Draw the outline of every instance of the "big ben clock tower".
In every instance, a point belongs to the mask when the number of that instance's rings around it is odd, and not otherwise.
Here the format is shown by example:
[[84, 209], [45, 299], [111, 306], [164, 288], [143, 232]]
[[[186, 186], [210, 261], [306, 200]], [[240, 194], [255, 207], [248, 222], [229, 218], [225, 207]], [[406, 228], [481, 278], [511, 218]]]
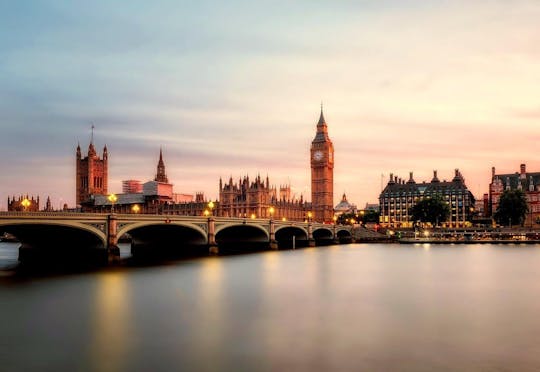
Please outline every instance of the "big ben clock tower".
[[311, 145], [311, 183], [312, 205], [314, 220], [320, 222], [330, 222], [333, 218], [333, 179], [334, 157], [334, 150], [333, 145], [328, 135], [327, 125], [324, 118], [321, 103], [321, 112], [317, 127], [316, 135]]

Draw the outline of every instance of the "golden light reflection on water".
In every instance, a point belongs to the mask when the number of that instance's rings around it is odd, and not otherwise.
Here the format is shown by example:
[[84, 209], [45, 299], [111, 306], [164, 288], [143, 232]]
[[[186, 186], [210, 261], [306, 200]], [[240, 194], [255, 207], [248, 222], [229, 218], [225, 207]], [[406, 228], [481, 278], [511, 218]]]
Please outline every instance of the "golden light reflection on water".
[[[198, 350], [198, 354], [218, 354], [227, 340], [224, 340], [225, 336], [226, 318], [227, 317], [224, 297], [225, 296], [223, 283], [224, 279], [224, 263], [222, 258], [218, 257], [214, 257], [202, 261], [201, 267], [198, 273], [197, 281], [196, 298], [198, 317], [203, 320], [204, 328], [199, 332], [193, 334], [194, 344], [205, 350]], [[210, 358], [200, 361], [206, 366], [201, 369], [208, 369], [212, 370], [218, 368], [218, 361]]]
[[129, 287], [124, 273], [116, 272], [108, 272], [99, 276], [94, 300], [95, 308], [92, 312], [93, 318], [90, 341], [90, 347], [91, 359], [95, 364], [95, 370], [104, 371], [117, 371], [125, 369], [132, 340], [130, 329], [130, 298]]

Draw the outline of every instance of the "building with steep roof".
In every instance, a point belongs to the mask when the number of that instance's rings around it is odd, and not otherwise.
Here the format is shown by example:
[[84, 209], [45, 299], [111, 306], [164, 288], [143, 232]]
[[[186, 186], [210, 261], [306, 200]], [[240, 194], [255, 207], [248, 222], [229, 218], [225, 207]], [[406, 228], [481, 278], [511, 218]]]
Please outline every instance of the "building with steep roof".
[[465, 180], [457, 168], [454, 177], [450, 182], [439, 180], [436, 169], [434, 172], [433, 177], [429, 183], [425, 182], [419, 183], [415, 181], [411, 171], [407, 181], [391, 174], [388, 182], [386, 186], [379, 196], [380, 214], [380, 225], [388, 227], [412, 227], [414, 222], [411, 217], [411, 210], [416, 203], [424, 197], [439, 196], [448, 203], [451, 213], [448, 221], [439, 221], [440, 226], [453, 227], [460, 227], [464, 226], [471, 220], [474, 211], [475, 199], [465, 184]]
[[489, 186], [489, 212], [492, 217], [496, 212], [501, 194], [506, 190], [522, 190], [526, 197], [529, 210], [525, 218], [524, 225], [529, 226], [538, 225], [537, 221], [540, 219], [540, 172], [526, 172], [526, 164], [521, 164], [519, 172], [504, 174], [496, 174], [495, 167], [492, 167], [492, 180]]
[[[236, 182], [230, 177], [228, 183], [223, 183], [221, 177], [219, 183], [219, 205], [217, 209], [217, 215], [222, 217], [267, 218], [283, 219], [301, 221], [305, 220], [309, 211], [310, 204], [304, 202], [301, 195], [299, 199], [291, 198], [291, 191], [289, 185], [283, 185], [278, 188], [275, 186], [271, 186], [268, 177], [264, 181], [259, 175], [251, 183], [248, 175]], [[274, 211], [272, 216], [270, 207]]]
[[104, 146], [102, 158], [99, 158], [93, 144], [93, 125], [92, 128], [92, 133], [87, 156], [83, 158], [82, 155], [80, 145], [77, 146], [76, 153], [76, 204], [79, 205], [89, 201], [91, 195], [99, 194], [100, 195], [106, 195], [108, 187], [108, 156], [107, 145]]
[[314, 220], [320, 222], [332, 222], [334, 216], [333, 185], [334, 153], [334, 149], [333, 144], [329, 137], [327, 125], [323, 113], [322, 103], [321, 108], [320, 117], [316, 129], [316, 135], [312, 142], [310, 152], [311, 156], [310, 160], [311, 168], [311, 197]]

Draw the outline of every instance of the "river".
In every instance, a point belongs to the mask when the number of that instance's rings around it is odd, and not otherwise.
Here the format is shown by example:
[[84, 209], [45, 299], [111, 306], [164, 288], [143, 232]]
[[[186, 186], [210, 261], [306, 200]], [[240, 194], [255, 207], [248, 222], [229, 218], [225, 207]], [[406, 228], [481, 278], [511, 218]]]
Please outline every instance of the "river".
[[144, 267], [105, 268], [91, 272], [41, 276], [19, 276], [8, 270], [16, 260], [16, 248], [6, 243], [0, 243], [0, 310], [1, 318], [0, 371], [389, 371], [540, 371], [540, 245], [413, 245], [355, 244], [218, 257], [193, 258]]

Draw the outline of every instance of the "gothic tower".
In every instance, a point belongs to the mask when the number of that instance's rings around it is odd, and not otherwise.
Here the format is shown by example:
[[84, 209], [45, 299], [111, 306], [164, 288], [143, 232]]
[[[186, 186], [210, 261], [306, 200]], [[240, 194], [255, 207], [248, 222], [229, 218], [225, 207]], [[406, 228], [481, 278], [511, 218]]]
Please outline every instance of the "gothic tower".
[[321, 103], [321, 112], [317, 127], [316, 135], [311, 145], [311, 187], [313, 216], [314, 220], [320, 222], [330, 222], [333, 218], [333, 179], [334, 157], [334, 150], [333, 145], [328, 135], [327, 125], [325, 121]]
[[80, 145], [77, 146], [76, 155], [76, 204], [79, 205], [89, 200], [90, 195], [97, 194], [107, 195], [108, 175], [108, 155], [107, 146], [104, 146], [102, 159], [99, 158], [94, 147], [93, 140], [93, 126], [92, 129], [92, 135], [89, 147], [88, 148], [88, 155], [84, 158], [82, 157]]
[[168, 183], [168, 179], [166, 175], [164, 162], [163, 161], [162, 150], [160, 147], [160, 152], [159, 159], [157, 167], [157, 172], [154, 181], [165, 183]]

